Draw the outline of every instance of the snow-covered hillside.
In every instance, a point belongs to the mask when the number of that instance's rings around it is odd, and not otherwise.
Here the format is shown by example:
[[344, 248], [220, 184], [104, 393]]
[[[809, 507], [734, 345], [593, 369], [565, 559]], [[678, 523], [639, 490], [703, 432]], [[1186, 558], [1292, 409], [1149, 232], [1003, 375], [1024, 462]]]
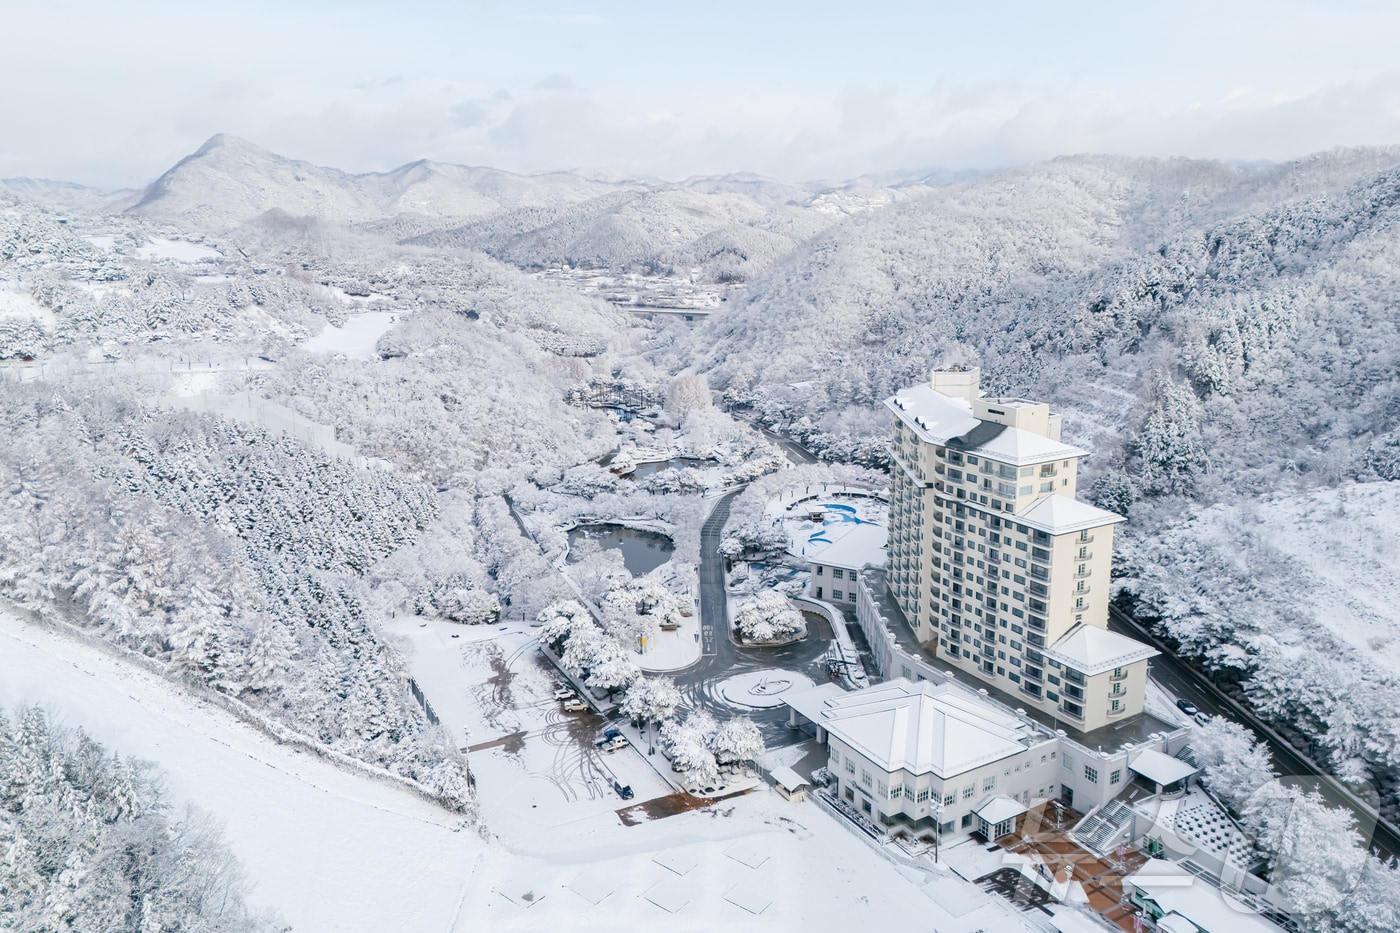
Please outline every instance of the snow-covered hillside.
[[282, 157], [235, 137], [220, 133], [153, 182], [130, 210], [144, 218], [214, 230], [226, 230], [273, 210], [294, 217], [314, 216], [335, 221], [369, 223], [397, 214], [468, 218], [508, 208], [553, 206], [598, 196], [616, 187], [565, 173], [524, 176], [487, 168], [446, 165], [423, 160], [387, 172], [355, 175]]

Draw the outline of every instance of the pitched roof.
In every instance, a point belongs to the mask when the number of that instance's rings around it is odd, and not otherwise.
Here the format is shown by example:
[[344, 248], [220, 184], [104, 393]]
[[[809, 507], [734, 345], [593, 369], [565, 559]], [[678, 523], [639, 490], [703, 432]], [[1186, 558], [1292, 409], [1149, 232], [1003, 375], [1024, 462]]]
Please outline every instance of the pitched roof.
[[771, 775], [776, 782], [788, 791], [796, 790], [801, 787], [810, 785], [811, 781], [803, 778], [792, 768], [788, 766], [780, 766], [770, 771]]
[[1281, 933], [1283, 928], [1261, 916], [1243, 903], [1231, 897], [1173, 862], [1160, 859], [1149, 859], [1139, 870], [1123, 879], [1125, 884], [1136, 888], [1169, 914], [1174, 913], [1186, 919], [1208, 933]]
[[1125, 521], [1122, 516], [1067, 496], [1057, 495], [1047, 495], [1022, 512], [1016, 514], [1015, 520], [1051, 534], [1062, 534], [1085, 530]]
[[973, 414], [971, 405], [964, 400], [943, 395], [925, 383], [902, 390], [883, 403], [925, 442], [965, 451], [984, 453], [1004, 462], [1023, 465], [1084, 456], [1086, 451], [1026, 430], [979, 419]]
[[1128, 763], [1130, 769], [1157, 784], [1165, 786], [1185, 779], [1197, 773], [1197, 769], [1184, 761], [1151, 749], [1147, 749], [1142, 751]]
[[1045, 655], [1087, 675], [1092, 676], [1117, 667], [1157, 656], [1161, 652], [1139, 641], [1092, 625], [1081, 624], [1074, 627], [1044, 651]]
[[992, 825], [1008, 819], [1012, 819], [1027, 812], [1027, 808], [1018, 801], [1005, 795], [996, 795], [987, 798], [973, 810], [974, 814]]
[[914, 774], [932, 773], [941, 778], [954, 776], [1023, 751], [1034, 737], [1031, 727], [1021, 720], [965, 695], [945, 684], [917, 683], [902, 678], [844, 695], [817, 694], [815, 705], [798, 694], [784, 701], [886, 771], [907, 770]]

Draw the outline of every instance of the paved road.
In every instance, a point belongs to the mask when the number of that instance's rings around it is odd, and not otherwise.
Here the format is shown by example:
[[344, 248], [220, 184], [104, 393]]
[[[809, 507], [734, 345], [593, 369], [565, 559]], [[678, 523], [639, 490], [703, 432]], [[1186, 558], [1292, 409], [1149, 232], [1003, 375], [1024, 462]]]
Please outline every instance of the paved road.
[[1389, 858], [1400, 854], [1400, 830], [1389, 822], [1380, 819], [1374, 808], [1305, 755], [1246, 708], [1221, 691], [1204, 675], [1181, 660], [1149, 630], [1115, 607], [1110, 607], [1109, 629], [1152, 644], [1163, 654], [1152, 661], [1153, 679], [1179, 698], [1188, 699], [1204, 711], [1244, 724], [1269, 748], [1277, 771], [1309, 789], [1315, 790], [1332, 805], [1351, 809], [1364, 836], [1371, 835], [1370, 846]]
[[733, 499], [743, 490], [737, 490], [718, 499], [701, 532], [700, 592], [701, 658], [696, 664], [673, 676], [690, 708], [708, 708], [727, 716], [741, 711], [757, 724], [770, 748], [789, 744], [796, 738], [786, 727], [786, 713], [783, 707], [765, 710], [737, 710], [720, 696], [719, 687], [727, 679], [747, 672], [774, 669], [796, 672], [819, 682], [826, 677], [821, 661], [830, 642], [815, 637], [790, 645], [772, 648], [739, 648], [729, 638], [724, 560], [717, 551]]
[[808, 464], [818, 462], [818, 457], [798, 442], [777, 433], [760, 424], [752, 418], [730, 410], [732, 416], [749, 424], [757, 430], [766, 438], [781, 448], [792, 463], [797, 464]]

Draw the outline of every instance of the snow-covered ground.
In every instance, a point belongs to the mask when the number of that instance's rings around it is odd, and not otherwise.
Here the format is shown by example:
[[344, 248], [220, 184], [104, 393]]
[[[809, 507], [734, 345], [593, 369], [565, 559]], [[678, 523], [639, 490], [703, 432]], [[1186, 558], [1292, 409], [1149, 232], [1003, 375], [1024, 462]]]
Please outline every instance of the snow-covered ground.
[[33, 297], [16, 282], [7, 280], [0, 280], [0, 318], [11, 317], [25, 317], [38, 319], [45, 328], [50, 329], [56, 326], [57, 320], [52, 311], [39, 304]]
[[221, 709], [199, 701], [164, 680], [77, 641], [0, 613], [0, 705], [40, 702], [72, 726], [81, 726], [115, 752], [155, 760], [166, 773], [176, 802], [192, 801], [225, 821], [227, 839], [256, 882], [253, 903], [276, 908], [296, 931], [403, 930], [451, 930], [478, 863], [501, 857], [457, 817], [409, 793], [342, 770], [314, 756], [279, 745]]
[[137, 250], [137, 255], [146, 260], [165, 259], [181, 263], [194, 263], [220, 259], [224, 256], [219, 250], [182, 241], [176, 241], [152, 236], [146, 245]]
[[376, 345], [380, 337], [394, 325], [401, 312], [385, 312], [373, 311], [351, 316], [343, 327], [329, 326], [303, 344], [303, 349], [313, 353], [340, 353], [352, 359], [369, 360], [374, 358]]
[[[604, 721], [590, 714], [564, 714], [552, 696], [557, 676], [533, 647], [530, 628], [517, 625], [467, 627], [412, 618], [390, 621], [415, 676], [445, 724], [468, 746], [485, 822], [514, 859], [482, 861], [463, 908], [459, 929], [532, 930], [555, 928], [578, 930], [642, 929], [664, 924], [682, 930], [741, 929], [822, 931], [844, 929], [855, 923], [917, 923], [944, 931], [1024, 928], [1013, 908], [953, 880], [979, 907], [957, 918], [936, 903], [950, 879], [929, 868], [896, 867], [815, 803], [791, 804], [766, 787], [690, 810], [668, 804], [672, 790], [649, 765], [667, 766], [661, 755], [648, 756], [645, 741], [635, 737], [631, 747], [608, 754], [592, 749]], [[613, 789], [613, 780], [632, 786], [635, 799], [622, 801]]]

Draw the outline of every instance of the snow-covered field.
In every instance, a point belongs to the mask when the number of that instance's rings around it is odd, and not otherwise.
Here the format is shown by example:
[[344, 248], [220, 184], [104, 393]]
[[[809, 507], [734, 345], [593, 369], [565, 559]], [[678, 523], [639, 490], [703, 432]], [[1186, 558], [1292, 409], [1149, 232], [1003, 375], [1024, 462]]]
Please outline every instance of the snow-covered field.
[[350, 317], [343, 327], [329, 326], [303, 344], [303, 349], [313, 353], [340, 353], [352, 359], [369, 360], [374, 358], [376, 344], [380, 337], [396, 323], [399, 313], [383, 312], [366, 312]]
[[0, 280], [0, 318], [11, 317], [27, 317], [37, 319], [47, 328], [53, 328], [56, 324], [56, 317], [51, 310], [41, 305], [26, 291], [21, 288], [17, 282]]
[[165, 259], [180, 263], [195, 263], [223, 258], [223, 254], [216, 249], [182, 241], [176, 241], [152, 236], [147, 244], [137, 250], [137, 255], [144, 259], [151, 260]]

